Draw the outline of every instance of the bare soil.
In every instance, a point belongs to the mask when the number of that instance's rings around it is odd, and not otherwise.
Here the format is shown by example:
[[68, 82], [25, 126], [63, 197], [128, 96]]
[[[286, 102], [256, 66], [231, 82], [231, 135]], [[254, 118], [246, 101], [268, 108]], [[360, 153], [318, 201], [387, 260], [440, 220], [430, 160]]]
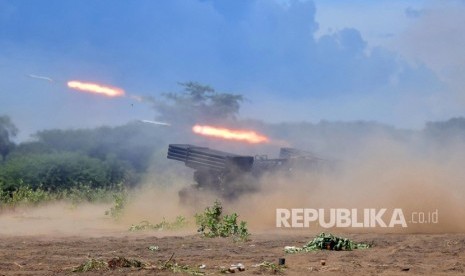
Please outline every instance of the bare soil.
[[[100, 274], [113, 275], [143, 275], [147, 274], [172, 275], [171, 271], [154, 269], [118, 268], [113, 270], [88, 272], [83, 273], [71, 272], [73, 268], [85, 262], [90, 258], [108, 261], [115, 257], [136, 258], [158, 267], [174, 254], [173, 261], [183, 265], [197, 267], [203, 264], [207, 267], [201, 270], [208, 275], [219, 275], [222, 267], [228, 268], [231, 264], [241, 263], [245, 265], [245, 272], [235, 272], [241, 275], [274, 274], [270, 271], [262, 270], [254, 265], [267, 261], [277, 263], [279, 258], [285, 258], [286, 266], [282, 274], [289, 275], [443, 275], [465, 274], [465, 234], [352, 234], [342, 235], [358, 242], [373, 242], [373, 248], [350, 251], [320, 251], [308, 253], [284, 254], [283, 247], [289, 245], [301, 246], [318, 234], [291, 231], [279, 232], [275, 230], [252, 235], [249, 242], [235, 242], [227, 238], [206, 239], [196, 235], [162, 236], [160, 232], [132, 233], [87, 237], [75, 236], [60, 236], [42, 235], [30, 236], [0, 235], [0, 275], [96, 275]], [[147, 248], [152, 245], [160, 248], [156, 251], [152, 251]], [[321, 265], [321, 260], [325, 260], [325, 265]]]

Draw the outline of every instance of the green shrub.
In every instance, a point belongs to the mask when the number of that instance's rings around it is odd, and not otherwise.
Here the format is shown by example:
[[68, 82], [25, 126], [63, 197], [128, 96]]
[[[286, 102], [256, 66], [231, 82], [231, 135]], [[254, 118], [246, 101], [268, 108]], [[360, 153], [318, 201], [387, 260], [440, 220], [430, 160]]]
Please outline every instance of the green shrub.
[[46, 202], [50, 201], [59, 197], [57, 194], [53, 194], [49, 192], [42, 189], [33, 189], [27, 186], [21, 186], [10, 194], [5, 192], [2, 194], [1, 199], [2, 203], [8, 206], [15, 207], [21, 205], [38, 205], [39, 203]]
[[232, 237], [236, 240], [240, 240], [244, 241], [248, 240], [250, 235], [247, 228], [246, 222], [241, 221], [238, 226], [237, 221], [238, 215], [234, 213], [230, 215], [222, 215], [223, 211], [223, 207], [219, 201], [215, 201], [213, 206], [205, 209], [203, 213], [195, 215], [197, 225], [199, 226], [198, 232], [200, 232], [203, 236], [208, 237]]
[[[73, 204], [76, 204], [84, 202], [111, 202], [111, 199], [116, 195], [122, 193], [122, 188], [107, 189], [103, 188], [92, 188], [85, 185], [81, 185], [78, 187], [56, 191], [51, 191], [43, 189], [42, 187], [34, 188], [28, 185], [21, 183], [21, 186], [12, 191], [4, 191], [0, 190], [0, 207], [5, 208], [24, 206], [35, 206], [54, 201], [62, 201], [69, 202]], [[120, 205], [119, 208], [123, 208]]]
[[123, 189], [113, 194], [114, 202], [113, 206], [108, 210], [104, 214], [107, 215], [111, 216], [114, 220], [119, 220], [123, 214], [125, 208], [127, 204], [128, 198], [127, 190]]
[[109, 270], [109, 267], [108, 262], [102, 260], [98, 260], [93, 258], [91, 258], [82, 264], [72, 269], [72, 272], [85, 272], [96, 271]]
[[357, 243], [346, 238], [335, 236], [330, 233], [321, 233], [314, 238], [314, 239], [310, 241], [302, 247], [289, 246], [285, 247], [285, 253], [308, 252], [318, 250], [336, 250], [334, 251], [346, 250], [348, 251], [356, 249], [366, 249], [371, 247], [371, 245], [367, 243]]
[[177, 216], [174, 222], [169, 222], [165, 220], [165, 217], [160, 223], [156, 224], [153, 224], [148, 221], [141, 221], [139, 224], [133, 225], [132, 224], [128, 231], [134, 231], [155, 230], [178, 230], [183, 228], [187, 226], [188, 222], [184, 216]]

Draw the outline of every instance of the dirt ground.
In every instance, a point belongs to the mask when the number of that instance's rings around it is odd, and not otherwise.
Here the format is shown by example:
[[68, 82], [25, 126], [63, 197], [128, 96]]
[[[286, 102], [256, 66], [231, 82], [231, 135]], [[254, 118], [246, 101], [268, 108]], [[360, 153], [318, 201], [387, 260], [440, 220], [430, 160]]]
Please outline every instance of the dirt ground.
[[[358, 242], [373, 242], [373, 248], [353, 251], [321, 251], [309, 253], [285, 254], [282, 249], [288, 245], [301, 246], [314, 237], [315, 233], [293, 232], [278, 232], [274, 230], [257, 234], [251, 236], [251, 241], [243, 243], [222, 238], [208, 239], [195, 235], [184, 235], [162, 236], [159, 232], [118, 234], [92, 237], [39, 235], [35, 236], [0, 235], [0, 275], [55, 275], [72, 274], [143, 275], [147, 274], [170, 275], [174, 272], [155, 269], [118, 268], [113, 270], [81, 273], [71, 273], [72, 268], [84, 263], [89, 257], [107, 261], [115, 257], [137, 258], [156, 266], [166, 262], [174, 252], [173, 260], [179, 264], [197, 267], [203, 264], [207, 267], [201, 270], [207, 275], [219, 275], [222, 267], [228, 267], [232, 264], [241, 263], [245, 265], [245, 272], [236, 272], [241, 275], [262, 274], [266, 275], [274, 273], [253, 266], [266, 261], [277, 263], [279, 258], [286, 258], [286, 267], [281, 274], [290, 275], [348, 275], [452, 275], [465, 273], [465, 234], [351, 234], [343, 235]], [[157, 251], [148, 250], [148, 246], [159, 246]], [[326, 260], [325, 266], [321, 264], [321, 260]]]

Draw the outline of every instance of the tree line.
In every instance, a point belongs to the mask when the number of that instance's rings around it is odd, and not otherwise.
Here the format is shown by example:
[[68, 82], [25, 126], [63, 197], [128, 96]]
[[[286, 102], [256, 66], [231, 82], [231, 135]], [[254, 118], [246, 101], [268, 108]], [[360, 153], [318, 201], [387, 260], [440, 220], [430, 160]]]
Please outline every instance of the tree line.
[[182, 126], [200, 120], [205, 121], [209, 118], [225, 120], [234, 120], [239, 110], [240, 103], [243, 99], [241, 95], [219, 92], [208, 86], [193, 82], [180, 83], [181, 91], [163, 94], [160, 100], [147, 97], [143, 98], [144, 102], [148, 102], [153, 106], [157, 119], [165, 120], [178, 127], [174, 128], [156, 127], [135, 121], [122, 126], [112, 127], [105, 126], [92, 129], [53, 129], [39, 131], [33, 135], [33, 140], [17, 144], [12, 141], [19, 131], [10, 117], [6, 115], [0, 116], [0, 191], [12, 192], [21, 187], [39, 188], [51, 191], [56, 191], [84, 186], [94, 188], [111, 188], [122, 183], [128, 186], [136, 185], [142, 176], [157, 159], [164, 158], [167, 144], [179, 137], [186, 137], [191, 129], [183, 130]]
[[[51, 191], [56, 191], [84, 186], [95, 188], [111, 188], [123, 183], [127, 186], [135, 186], [146, 172], [154, 169], [154, 164], [162, 169], [169, 169], [171, 165], [165, 163], [167, 144], [172, 143], [190, 143], [190, 128], [180, 127], [155, 127], [139, 122], [130, 122], [122, 126], [112, 127], [105, 126], [91, 129], [57, 129], [41, 130], [34, 134], [32, 140], [19, 143], [13, 142], [18, 130], [10, 116], [2, 115], [0, 119], [0, 192], [12, 192], [21, 187], [39, 188]], [[295, 146], [301, 146], [305, 149], [318, 150], [332, 149], [341, 154], [344, 148], [353, 149], [355, 143], [363, 144], [363, 137], [382, 132], [398, 140], [404, 140], [417, 134], [436, 145], [442, 145], [449, 142], [465, 142], [465, 118], [461, 117], [439, 122], [428, 122], [423, 130], [417, 131], [397, 129], [393, 127], [373, 122], [335, 122], [270, 124], [258, 121], [242, 120], [237, 118], [243, 97], [240, 95], [218, 92], [211, 87], [193, 82], [180, 83], [182, 91], [164, 94], [164, 100], [144, 99], [152, 104], [157, 114], [155, 118], [164, 120], [176, 126], [185, 126], [199, 121], [210, 123], [220, 122], [224, 123], [231, 122], [248, 127], [259, 128], [275, 138], [289, 141]]]

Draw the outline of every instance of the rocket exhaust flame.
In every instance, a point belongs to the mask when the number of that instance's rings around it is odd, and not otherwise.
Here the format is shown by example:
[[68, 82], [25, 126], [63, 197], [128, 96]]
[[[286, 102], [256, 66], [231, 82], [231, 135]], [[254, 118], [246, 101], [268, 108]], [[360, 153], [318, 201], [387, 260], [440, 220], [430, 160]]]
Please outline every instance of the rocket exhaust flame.
[[124, 96], [125, 94], [124, 90], [119, 88], [92, 83], [83, 82], [77, 81], [69, 81], [67, 84], [70, 88], [85, 92], [99, 94], [111, 97], [117, 97]]
[[229, 140], [233, 140], [246, 142], [254, 144], [260, 143], [264, 143], [269, 142], [269, 138], [250, 130], [234, 130], [223, 128], [219, 128], [211, 126], [201, 125], [195, 125], [192, 129], [194, 133], [206, 136], [215, 137]]

